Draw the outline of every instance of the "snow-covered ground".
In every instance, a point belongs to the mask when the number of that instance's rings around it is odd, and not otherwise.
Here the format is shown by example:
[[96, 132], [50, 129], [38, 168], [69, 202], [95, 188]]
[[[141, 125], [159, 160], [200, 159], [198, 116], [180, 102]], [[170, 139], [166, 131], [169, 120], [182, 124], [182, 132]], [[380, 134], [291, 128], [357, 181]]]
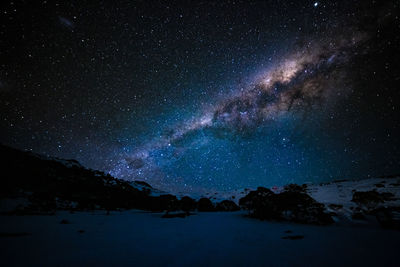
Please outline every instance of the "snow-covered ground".
[[[353, 181], [341, 181], [329, 183], [318, 185], [307, 185], [307, 193], [319, 202], [326, 204], [340, 204], [345, 205], [351, 202], [352, 197], [354, 191], [368, 191], [375, 190], [380, 193], [385, 192], [389, 192], [394, 194], [395, 198], [400, 198], [400, 177], [395, 178], [375, 178]], [[394, 201], [392, 202], [386, 202], [386, 204], [391, 205], [396, 205], [400, 204], [400, 202]]]
[[168, 194], [168, 192], [166, 192], [153, 188], [147, 184], [146, 184], [142, 182], [133, 181], [129, 183], [129, 185], [141, 191], [145, 191], [144, 190], [148, 191], [149, 195], [150, 196], [157, 197], [159, 196]]
[[[307, 189], [307, 193], [317, 201], [326, 205], [327, 209], [338, 214], [339, 218], [354, 221], [351, 217], [357, 204], [351, 201], [353, 197], [354, 192], [376, 191], [380, 193], [392, 193], [394, 197], [390, 200], [377, 204], [377, 207], [400, 207], [400, 177], [393, 177], [391, 178], [375, 178], [353, 181], [342, 181], [329, 183], [318, 185], [308, 185]], [[356, 223], [368, 223], [364, 221], [359, 221]], [[333, 209], [331, 204], [335, 205]]]
[[[375, 190], [378, 192], [390, 192], [399, 200], [384, 203], [390, 206], [396, 205], [400, 206], [400, 180], [400, 175], [399, 177], [383, 178], [372, 178], [360, 180], [356, 180], [336, 181], [328, 183], [318, 184], [307, 184], [307, 193], [316, 200], [327, 205], [330, 204], [340, 204], [346, 206], [354, 206], [355, 204], [351, 201], [354, 191], [368, 191]], [[252, 190], [256, 190], [256, 188], [246, 189], [223, 192], [217, 192], [209, 193], [204, 196], [216, 201], [227, 199], [233, 200], [234, 202], [238, 203], [240, 198], [244, 197]], [[275, 187], [270, 189], [276, 193], [281, 193], [284, 189], [283, 187]], [[198, 196], [195, 198], [199, 198], [202, 196]]]
[[[0, 216], [0, 253], [2, 266], [153, 266], [157, 265], [168, 266], [342, 266], [399, 266], [400, 232], [368, 226], [363, 227], [345, 226], [317, 226], [261, 221], [244, 217], [243, 212], [209, 213], [200, 213], [184, 218], [163, 219], [160, 213], [150, 213], [132, 210], [123, 212], [113, 212], [108, 216], [101, 212], [79, 212], [72, 214], [68, 212], [59, 212], [53, 216]], [[282, 238], [288, 236], [305, 236], [295, 240]], [[68, 220], [68, 224], [61, 224], [61, 220]]]

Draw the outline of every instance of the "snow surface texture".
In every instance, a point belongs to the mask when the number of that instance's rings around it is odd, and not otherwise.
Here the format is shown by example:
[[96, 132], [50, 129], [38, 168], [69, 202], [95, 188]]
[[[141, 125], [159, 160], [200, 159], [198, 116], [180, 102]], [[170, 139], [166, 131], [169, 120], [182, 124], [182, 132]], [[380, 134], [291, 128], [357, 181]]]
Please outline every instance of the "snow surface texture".
[[359, 192], [363, 192], [375, 190], [380, 193], [391, 193], [394, 195], [393, 200], [384, 202], [379, 206], [386, 207], [400, 207], [400, 177], [393, 177], [391, 178], [376, 178], [354, 181], [345, 181], [335, 182], [318, 185], [309, 185], [307, 189], [308, 194], [319, 202], [325, 204], [329, 209], [329, 204], [335, 204], [344, 206], [342, 208], [334, 210], [338, 214], [350, 219], [353, 210], [357, 205], [351, 201], [355, 191]]
[[160, 266], [297, 266], [396, 266], [398, 262], [398, 249], [400, 245], [400, 232], [369, 227], [331, 226], [326, 227], [261, 221], [244, 217], [243, 212], [201, 213], [185, 218], [162, 219], [160, 213], [149, 213], [138, 211], [127, 211], [123, 212], [113, 212], [108, 216], [100, 212], [93, 213], [83, 212], [71, 214], [67, 212], [59, 212], [54, 216], [0, 216], [0, 252], [3, 266]]
[[[313, 198], [319, 202], [327, 205], [330, 204], [340, 204], [346, 206], [356, 206], [351, 200], [353, 195], [353, 190], [358, 191], [368, 191], [375, 190], [378, 192], [388, 192], [393, 193], [398, 200], [384, 203], [393, 206], [400, 206], [400, 175], [399, 177], [381, 178], [374, 178], [359, 180], [350, 180], [336, 181], [328, 183], [316, 184], [307, 184], [307, 193]], [[216, 192], [205, 195], [215, 201], [227, 199], [233, 200], [234, 202], [238, 203], [239, 199], [247, 195], [251, 190], [255, 190], [255, 188], [246, 189], [226, 192]], [[276, 193], [279, 193], [283, 191], [283, 187], [276, 187], [270, 189]], [[384, 187], [377, 187], [376, 184], [382, 184]]]

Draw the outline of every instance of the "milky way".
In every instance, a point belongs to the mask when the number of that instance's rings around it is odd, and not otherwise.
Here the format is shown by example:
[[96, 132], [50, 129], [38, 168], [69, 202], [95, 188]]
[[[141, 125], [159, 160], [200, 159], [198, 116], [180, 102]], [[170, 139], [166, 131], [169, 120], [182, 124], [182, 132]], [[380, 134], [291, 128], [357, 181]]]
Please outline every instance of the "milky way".
[[327, 101], [331, 101], [331, 97], [343, 93], [344, 87], [344, 74], [341, 70], [344, 66], [351, 58], [353, 51], [363, 39], [362, 34], [346, 39], [341, 39], [323, 44], [310, 44], [298, 52], [288, 56], [276, 67], [261, 76], [250, 89], [244, 91], [239, 93], [240, 95], [228, 100], [218, 107], [213, 116], [213, 123], [225, 127], [227, 126], [239, 131], [254, 127], [260, 124], [278, 119], [281, 113], [311, 110], [312, 107]]
[[6, 1], [0, 11], [2, 22], [0, 30], [0, 143], [44, 155], [78, 160], [84, 167], [100, 170], [126, 180], [145, 180], [155, 187], [174, 193], [225, 191], [261, 186], [279, 186], [289, 183], [316, 183], [342, 179], [354, 179], [398, 173], [400, 157], [400, 63], [397, 59], [400, 43], [398, 1], [368, 1], [344, 0], [322, 1], [188, 1], [184, 4], [168, 1], [101, 1], [95, 4], [91, 1], [82, 0], [77, 2], [29, 1]]
[[[123, 159], [111, 173], [119, 177], [140, 179], [140, 177], [154, 183], [158, 184], [161, 180], [165, 183], [174, 183], [167, 180], [157, 164], [152, 157], [153, 151], [175, 150], [163, 164], [173, 164], [174, 158], [181, 156], [186, 148], [185, 138], [189, 138], [201, 132], [200, 136], [195, 137], [197, 143], [204, 143], [204, 131], [206, 130], [214, 136], [242, 136], [250, 133], [260, 127], [265, 127], [272, 123], [277, 122], [288, 114], [305, 119], [310, 112], [322, 112], [323, 108], [334, 104], [335, 100], [346, 95], [351, 85], [346, 75], [346, 66], [355, 54], [365, 52], [364, 42], [368, 39], [366, 34], [359, 32], [355, 32], [350, 35], [331, 38], [324, 41], [311, 40], [303, 47], [293, 47], [294, 51], [283, 56], [280, 61], [255, 76], [253, 81], [230, 94], [213, 106], [204, 111], [201, 115], [167, 130], [168, 133], [151, 140]], [[190, 141], [189, 146], [196, 145]]]

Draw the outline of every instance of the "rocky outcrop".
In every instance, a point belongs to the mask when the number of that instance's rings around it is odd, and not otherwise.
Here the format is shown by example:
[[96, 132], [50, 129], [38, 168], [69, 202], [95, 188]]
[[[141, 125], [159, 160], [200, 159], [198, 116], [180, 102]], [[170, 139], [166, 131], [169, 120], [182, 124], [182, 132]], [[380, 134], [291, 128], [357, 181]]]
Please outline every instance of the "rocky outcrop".
[[252, 191], [238, 202], [242, 208], [249, 210], [249, 215], [252, 217], [264, 220], [283, 220], [301, 223], [306, 223], [323, 225], [333, 223], [333, 220], [329, 214], [325, 213], [325, 208], [323, 204], [319, 203], [309, 196], [309, 195], [298, 190], [287, 191], [277, 194], [266, 188], [260, 187], [255, 191]]
[[383, 203], [383, 202], [392, 200], [394, 196], [392, 193], [388, 192], [381, 192], [381, 193], [374, 190], [370, 190], [372, 191], [358, 192], [354, 192], [353, 195], [352, 201], [360, 205], [368, 205], [372, 204], [373, 205], [379, 203]]
[[366, 216], [374, 216], [381, 226], [384, 228], [400, 230], [400, 208], [395, 202], [397, 199], [393, 193], [389, 192], [379, 192], [375, 190], [368, 191], [354, 191], [352, 201], [358, 205], [356, 208], [357, 212], [354, 213], [352, 217], [354, 219], [366, 219]]
[[307, 187], [307, 185], [305, 184], [301, 185], [293, 184], [287, 184], [289, 185], [285, 185], [284, 188], [285, 191], [297, 192], [306, 193]]

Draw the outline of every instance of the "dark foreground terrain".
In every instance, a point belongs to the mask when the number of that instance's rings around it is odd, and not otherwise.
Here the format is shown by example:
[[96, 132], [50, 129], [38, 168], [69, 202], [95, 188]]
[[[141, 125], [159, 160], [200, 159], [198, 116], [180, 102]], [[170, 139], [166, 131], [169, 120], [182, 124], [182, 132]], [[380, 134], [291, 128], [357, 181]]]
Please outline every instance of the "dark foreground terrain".
[[348, 266], [398, 266], [400, 241], [400, 232], [376, 227], [362, 226], [320, 226], [255, 220], [244, 216], [242, 212], [204, 212], [184, 218], [175, 218], [167, 219], [161, 218], [161, 213], [133, 211], [111, 212], [109, 216], [102, 212], [77, 212], [73, 214], [66, 212], [59, 212], [53, 216], [0, 216], [0, 252], [3, 266], [171, 266]]
[[272, 190], [260, 187], [255, 190], [245, 190], [227, 200], [202, 197], [175, 196], [153, 188], [145, 182], [129, 182], [120, 180], [98, 171], [87, 169], [74, 160], [62, 160], [20, 151], [0, 145], [1, 164], [0, 211], [0, 255], [2, 266], [108, 266], [112, 265], [179, 266], [191, 265], [198, 266], [398, 266], [398, 249], [400, 245], [400, 180], [399, 176], [369, 179], [358, 181], [340, 181], [318, 185], [290, 185]]

